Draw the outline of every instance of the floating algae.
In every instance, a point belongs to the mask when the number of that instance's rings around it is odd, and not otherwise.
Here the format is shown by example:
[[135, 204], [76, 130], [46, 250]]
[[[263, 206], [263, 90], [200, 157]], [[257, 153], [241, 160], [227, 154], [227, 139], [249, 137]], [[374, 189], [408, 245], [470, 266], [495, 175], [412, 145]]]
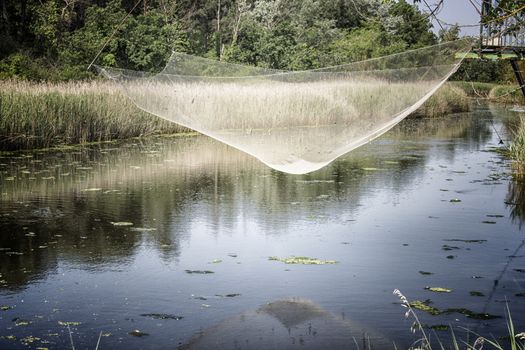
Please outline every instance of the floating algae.
[[470, 291], [470, 296], [474, 296], [481, 297], [485, 296], [482, 292], [476, 291]]
[[293, 256], [285, 258], [281, 258], [274, 256], [268, 258], [268, 260], [273, 261], [278, 261], [282, 262], [286, 264], [290, 264], [311, 265], [316, 265], [337, 264], [338, 262], [339, 261], [331, 260], [321, 260], [316, 258], [312, 258], [303, 256]]
[[415, 309], [423, 311], [428, 313], [432, 315], [440, 315], [441, 311], [438, 309], [429, 305], [432, 303], [430, 299], [428, 299], [424, 301], [416, 300], [410, 302], [410, 306]]

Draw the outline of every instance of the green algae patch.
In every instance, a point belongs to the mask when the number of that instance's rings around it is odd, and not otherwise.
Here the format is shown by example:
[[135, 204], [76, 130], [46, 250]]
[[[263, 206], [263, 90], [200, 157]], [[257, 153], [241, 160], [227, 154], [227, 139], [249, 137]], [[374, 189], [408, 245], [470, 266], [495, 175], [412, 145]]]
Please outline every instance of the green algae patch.
[[489, 314], [487, 313], [477, 313], [465, 308], [449, 308], [444, 311], [444, 313], [450, 314], [451, 313], [459, 313], [464, 315], [469, 318], [479, 320], [488, 320], [501, 318], [501, 316]]
[[302, 256], [293, 256], [285, 258], [281, 258], [274, 256], [268, 258], [268, 260], [273, 261], [277, 261], [282, 262], [286, 264], [312, 265], [318, 265], [337, 264], [338, 262], [339, 261], [331, 260], [324, 260]]
[[425, 286], [425, 290], [428, 290], [432, 292], [439, 293], [448, 293], [452, 292], [452, 290], [447, 288], [439, 287], [431, 287], [427, 286], [426, 288]]
[[485, 296], [484, 293], [477, 291], [471, 291], [469, 292], [470, 296], [482, 297]]
[[426, 312], [432, 315], [440, 315], [441, 311], [438, 309], [430, 305], [432, 302], [428, 299], [424, 301], [416, 300], [410, 302], [410, 306], [415, 309]]

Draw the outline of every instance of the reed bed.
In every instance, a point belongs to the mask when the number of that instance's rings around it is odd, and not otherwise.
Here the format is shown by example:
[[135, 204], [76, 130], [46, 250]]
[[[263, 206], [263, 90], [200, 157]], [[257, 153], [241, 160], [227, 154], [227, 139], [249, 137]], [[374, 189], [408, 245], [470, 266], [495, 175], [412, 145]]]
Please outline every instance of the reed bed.
[[0, 81], [0, 149], [6, 150], [38, 148], [45, 148], [59, 145], [106, 141], [162, 133], [183, 132], [187, 130], [177, 125], [150, 115], [140, 110], [111, 84], [106, 82], [80, 82], [56, 84], [48, 83], [34, 83], [18, 81]]
[[[0, 149], [5, 150], [46, 148], [56, 146], [115, 140], [149, 135], [187, 132], [190, 130], [142, 111], [120, 92], [117, 84], [109, 81], [74, 82], [55, 84], [5, 80], [0, 82]], [[243, 85], [210, 85], [206, 87], [194, 85], [195, 89], [186, 90], [164, 107], [186, 115], [191, 110], [205, 117], [200, 121], [182, 116], [178, 122], [187, 125], [197, 122], [197, 127], [221, 129], [230, 128], [240, 128], [250, 133], [253, 128], [275, 128], [293, 125], [337, 125], [348, 119], [348, 113], [352, 114], [357, 124], [367, 122], [372, 118], [385, 117], [383, 111], [401, 109], [403, 104], [418, 94], [425, 83], [414, 84], [410, 86], [399, 84], [363, 84], [357, 89], [350, 87], [343, 89], [335, 84], [317, 85], [301, 97], [293, 87], [301, 84], [291, 82], [285, 90], [276, 87], [288, 85], [269, 81], [265, 88], [250, 89], [250, 82]], [[445, 85], [416, 115], [433, 116], [468, 108], [461, 97], [461, 104], [456, 103], [457, 98]], [[167, 100], [163, 98], [172, 91], [161, 88], [154, 94], [157, 98], [145, 96], [147, 105], [161, 116], [164, 112], [156, 109]], [[291, 116], [285, 117], [290, 109], [299, 111]], [[195, 101], [204, 97], [205, 102], [195, 106]], [[347, 101], [359, 101], [358, 105], [352, 105]], [[278, 112], [269, 114], [264, 112], [270, 109]], [[384, 106], [380, 112], [378, 105]], [[445, 106], [454, 105], [452, 109]], [[217, 100], [222, 95], [222, 101]]]
[[414, 116], [427, 117], [440, 117], [452, 113], [465, 112], [470, 111], [471, 105], [471, 101], [466, 91], [452, 84], [448, 83], [442, 87], [421, 107], [414, 113]]

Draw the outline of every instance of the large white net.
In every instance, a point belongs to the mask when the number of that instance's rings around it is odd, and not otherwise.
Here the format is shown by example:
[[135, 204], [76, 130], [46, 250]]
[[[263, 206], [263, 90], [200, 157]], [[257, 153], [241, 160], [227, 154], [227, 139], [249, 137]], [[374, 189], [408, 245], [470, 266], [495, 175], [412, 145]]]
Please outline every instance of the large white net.
[[301, 174], [319, 169], [335, 159], [383, 134], [420, 106], [455, 72], [471, 45], [469, 40], [459, 40], [389, 56], [326, 68], [306, 71], [282, 71], [233, 64], [177, 53], [173, 54], [164, 70], [158, 74], [153, 74], [112, 68], [98, 67], [104, 75], [118, 82], [123, 92], [143, 110], [209, 136], [254, 156], [272, 168], [288, 173]]

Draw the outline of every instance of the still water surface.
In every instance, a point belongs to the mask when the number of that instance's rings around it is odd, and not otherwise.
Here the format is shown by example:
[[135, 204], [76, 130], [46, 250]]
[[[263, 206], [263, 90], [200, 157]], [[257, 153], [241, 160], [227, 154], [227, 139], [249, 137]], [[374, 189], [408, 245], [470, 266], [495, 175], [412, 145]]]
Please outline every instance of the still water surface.
[[[76, 349], [94, 349], [101, 331], [100, 349], [252, 348], [352, 348], [370, 341], [377, 348], [407, 348], [417, 337], [392, 291], [398, 287], [410, 300], [431, 300], [436, 309], [465, 308], [475, 313], [503, 316], [507, 299], [518, 331], [525, 331], [525, 298], [516, 295], [525, 292], [525, 236], [520, 229], [525, 203], [525, 189], [509, 177], [510, 164], [493, 150], [500, 149], [498, 132], [504, 140], [520, 115], [492, 105], [472, 113], [431, 120], [407, 120], [374, 142], [347, 155], [326, 168], [308, 175], [288, 175], [274, 171], [248, 156], [205, 137], [155, 138], [69, 150], [12, 154], [0, 157], [0, 349], [72, 348], [68, 325]], [[478, 320], [457, 312], [434, 315], [418, 311], [423, 324], [462, 326], [483, 334], [506, 335], [505, 319]], [[339, 262], [326, 265], [291, 265], [268, 259], [274, 257], [305, 256]], [[426, 286], [452, 289], [451, 293], [433, 293]], [[451, 331], [435, 331], [446, 343]]]

